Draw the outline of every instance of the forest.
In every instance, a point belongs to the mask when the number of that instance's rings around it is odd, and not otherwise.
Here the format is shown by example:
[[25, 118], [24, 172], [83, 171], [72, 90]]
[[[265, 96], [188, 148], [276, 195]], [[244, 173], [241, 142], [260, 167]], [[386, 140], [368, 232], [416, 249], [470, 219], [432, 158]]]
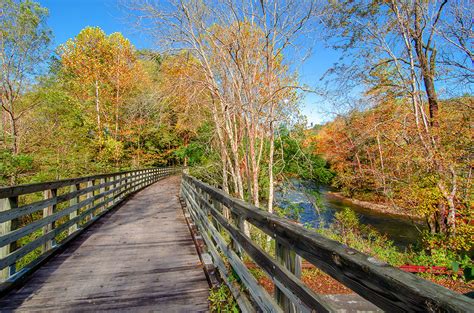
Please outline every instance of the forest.
[[[474, 227], [473, 192], [473, 100], [472, 91], [474, 76], [472, 4], [468, 1], [249, 1], [248, 6], [236, 1], [171, 1], [165, 6], [146, 1], [126, 1], [124, 7], [139, 29], [158, 42], [156, 49], [138, 49], [120, 32], [108, 34], [99, 27], [88, 26], [59, 46], [52, 47], [53, 34], [48, 25], [48, 9], [33, 1], [2, 0], [0, 6], [0, 62], [2, 67], [0, 142], [0, 186], [15, 185], [131, 169], [161, 166], [186, 166], [192, 175], [269, 212], [282, 213], [275, 203], [275, 187], [292, 176], [335, 187], [346, 197], [385, 205], [427, 226], [422, 245], [411, 252], [424, 257], [428, 264], [451, 265], [454, 261], [472, 269]], [[343, 57], [329, 68], [316, 87], [301, 84], [298, 70], [310, 48], [302, 42], [309, 36], [316, 36], [317, 44], [339, 51]], [[310, 128], [301, 110], [301, 103], [307, 93], [317, 94], [325, 103], [330, 103], [331, 120]], [[343, 242], [336, 224], [334, 238]], [[339, 215], [340, 224], [349, 218]]]

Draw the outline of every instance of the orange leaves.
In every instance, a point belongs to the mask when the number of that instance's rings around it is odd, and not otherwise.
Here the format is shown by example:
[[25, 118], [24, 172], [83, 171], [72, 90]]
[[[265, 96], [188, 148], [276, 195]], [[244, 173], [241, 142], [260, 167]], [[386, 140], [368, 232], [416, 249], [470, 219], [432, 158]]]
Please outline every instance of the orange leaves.
[[66, 43], [60, 46], [59, 52], [64, 70], [82, 83], [89, 84], [93, 83], [97, 80], [104, 84], [110, 85], [114, 88], [125, 88], [134, 82], [132, 78], [141, 71], [139, 64], [135, 55], [135, 49], [131, 43], [119, 33], [114, 33], [108, 36], [98, 27], [86, 27], [73, 39], [69, 39]]
[[72, 89], [77, 90], [82, 99], [89, 100], [95, 98], [98, 129], [101, 121], [109, 124], [115, 121], [115, 135], [116, 139], [119, 132], [120, 109], [128, 96], [141, 85], [146, 85], [149, 79], [147, 73], [143, 70], [142, 65], [137, 59], [135, 49], [128, 39], [124, 38], [122, 34], [116, 33], [107, 36], [103, 30], [98, 27], [86, 27], [74, 38], [69, 40], [58, 48], [64, 72], [69, 79]]
[[74, 39], [70, 39], [63, 45], [59, 46], [59, 53], [61, 57], [61, 61], [64, 68], [67, 72], [71, 73], [78, 79], [86, 83], [103, 78], [106, 74], [107, 69], [112, 57], [111, 52], [108, 46], [106, 34], [98, 27], [87, 27], [80, 32]]
[[176, 132], [181, 135], [185, 135], [189, 133], [194, 134], [205, 119], [207, 113], [205, 107], [209, 97], [209, 91], [204, 83], [205, 79], [204, 74], [194, 58], [189, 53], [184, 53], [165, 58], [161, 66], [161, 78], [159, 86], [161, 92], [165, 98], [165, 102], [169, 103], [170, 108], [174, 118], [174, 127]]

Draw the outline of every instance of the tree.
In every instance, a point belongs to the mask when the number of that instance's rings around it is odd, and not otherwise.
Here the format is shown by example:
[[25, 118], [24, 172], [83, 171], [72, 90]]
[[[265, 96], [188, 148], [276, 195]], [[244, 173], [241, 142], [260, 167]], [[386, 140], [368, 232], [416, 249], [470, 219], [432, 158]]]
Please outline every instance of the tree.
[[[256, 205], [260, 205], [259, 179], [262, 172], [262, 161], [267, 158], [273, 163], [275, 124], [288, 117], [289, 107], [294, 107], [295, 91], [300, 87], [296, 82], [283, 56], [292, 46], [297, 37], [301, 35], [314, 16], [316, 6], [313, 1], [289, 1], [283, 4], [278, 1], [252, 1], [245, 4], [237, 1], [221, 1], [205, 4], [201, 1], [170, 1], [165, 5], [139, 1], [135, 1], [131, 8], [142, 21], [148, 19], [153, 26], [152, 31], [164, 48], [170, 48], [184, 51], [196, 61], [196, 67], [202, 75], [198, 80], [189, 81], [188, 86], [194, 84], [206, 89], [208, 95], [205, 104], [210, 113], [216, 134], [216, 144], [221, 157], [222, 188], [235, 194], [242, 199], [246, 197]], [[269, 187], [268, 209], [272, 211], [273, 199], [273, 181]], [[273, 180], [273, 165], [268, 167], [271, 180]]]
[[73, 83], [72, 87], [80, 92], [82, 99], [87, 100], [90, 98], [90, 91], [93, 90], [93, 96], [95, 103], [95, 112], [97, 127], [97, 132], [100, 140], [102, 140], [103, 133], [102, 102], [101, 88], [105, 88], [107, 80], [110, 75], [110, 69], [113, 57], [110, 49], [110, 45], [104, 32], [98, 27], [88, 27], [84, 29], [73, 39], [68, 40], [65, 44], [59, 47], [59, 52], [64, 70], [70, 75]]
[[456, 234], [447, 234], [440, 221], [446, 220], [446, 215], [442, 216], [438, 205], [446, 200], [438, 186], [439, 175], [433, 168], [433, 163], [426, 155], [421, 142], [417, 138], [417, 128], [415, 119], [410, 106], [390, 99], [362, 112], [354, 111], [327, 124], [313, 137], [309, 139], [315, 143], [315, 152], [324, 155], [337, 175], [333, 181], [336, 186], [340, 188], [349, 196], [392, 205], [398, 212], [424, 219], [436, 238], [442, 238], [435, 243], [444, 246], [448, 249], [469, 251], [471, 244], [470, 237], [473, 231], [470, 200], [472, 193], [470, 178], [470, 127], [472, 111], [467, 104], [473, 102], [472, 97], [462, 97], [439, 102], [443, 109], [439, 114], [439, 143], [447, 159], [458, 172], [467, 175], [458, 177], [456, 199]]
[[[105, 157], [110, 152], [118, 167], [119, 160], [123, 155], [123, 144], [120, 137], [120, 130], [122, 111], [128, 99], [138, 92], [140, 88], [146, 89], [148, 84], [148, 77], [137, 57], [135, 49], [128, 39], [124, 38], [121, 33], [114, 33], [108, 36], [99, 27], [86, 27], [75, 37], [59, 48], [63, 69], [71, 84], [71, 88], [76, 91], [84, 101], [94, 99], [95, 107], [96, 127], [99, 139], [99, 157]], [[102, 148], [106, 150], [103, 154]], [[110, 132], [114, 136], [109, 136]]]
[[21, 96], [27, 92], [42, 69], [42, 63], [48, 58], [48, 48], [51, 38], [51, 33], [45, 24], [48, 13], [47, 9], [42, 7], [38, 3], [27, 0], [19, 2], [9, 0], [5, 0], [0, 3], [0, 63], [2, 80], [0, 94], [0, 101], [2, 109], [2, 115], [6, 115], [9, 121], [9, 129], [3, 124], [3, 141], [7, 144], [7, 133], [11, 141], [10, 151], [14, 156], [20, 152], [18, 122], [21, 117], [36, 104], [36, 100], [26, 104], [21, 102]]
[[[417, 141], [424, 152], [423, 165], [427, 181], [433, 178], [437, 192], [441, 195], [438, 199], [438, 207], [431, 218], [433, 232], [440, 232], [454, 236], [456, 232], [457, 194], [462, 177], [466, 177], [465, 168], [454, 166], [455, 162], [450, 153], [439, 141], [443, 136], [439, 118], [440, 107], [439, 92], [435, 84], [441, 84], [440, 77], [442, 72], [444, 82], [456, 79], [456, 73], [445, 68], [446, 62], [441, 62], [439, 56], [448, 56], [456, 58], [458, 64], [465, 64], [461, 53], [451, 53], [454, 41], [451, 36], [454, 30], [446, 31], [446, 22], [459, 27], [463, 22], [454, 23], [460, 16], [464, 16], [466, 12], [453, 17], [452, 13], [468, 9], [461, 6], [462, 2], [432, 1], [404, 1], [392, 0], [383, 2], [373, 1], [354, 1], [332, 2], [326, 6], [327, 11], [325, 28], [334, 38], [334, 47], [339, 48], [349, 55], [354, 62], [337, 67], [345, 73], [349, 67], [354, 74], [352, 79], [366, 86], [367, 96], [375, 103], [386, 101], [393, 101], [403, 105], [409, 105], [415, 126], [414, 132], [409, 132], [409, 141]], [[463, 42], [467, 32], [460, 28], [457, 43]], [[469, 54], [460, 44], [460, 50]], [[346, 80], [349, 78], [341, 76], [340, 79]], [[379, 157], [384, 154], [379, 151]]]
[[142, 76], [140, 63], [138, 63], [134, 48], [128, 39], [124, 38], [121, 33], [113, 33], [107, 38], [110, 44], [111, 60], [109, 73], [109, 81], [112, 87], [113, 85], [114, 101], [115, 129], [114, 137], [116, 141], [118, 139], [119, 129], [119, 110], [123, 101], [123, 97], [133, 89], [137, 84], [137, 82]]
[[[197, 134], [200, 127], [208, 118], [209, 113], [205, 105], [209, 95], [208, 90], [201, 84], [195, 82], [200, 82], [204, 80], [203, 73], [199, 71], [199, 67], [196, 60], [188, 52], [165, 57], [162, 62], [160, 68], [159, 90], [162, 96], [162, 100], [169, 108], [175, 121], [173, 130], [183, 141], [184, 150], [190, 142]], [[184, 166], [187, 166], [187, 155], [184, 155]]]

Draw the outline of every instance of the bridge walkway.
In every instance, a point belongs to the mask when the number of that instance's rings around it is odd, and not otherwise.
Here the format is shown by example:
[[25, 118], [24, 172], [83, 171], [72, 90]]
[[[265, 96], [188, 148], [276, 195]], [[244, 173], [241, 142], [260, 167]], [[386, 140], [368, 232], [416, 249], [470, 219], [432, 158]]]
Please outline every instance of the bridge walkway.
[[0, 311], [45, 311], [49, 312], [104, 311], [138, 312], [143, 311], [166, 312], [200, 312], [208, 310], [209, 287], [181, 208], [178, 197], [180, 178], [175, 175], [161, 180], [137, 193], [118, 208], [110, 212], [92, 225], [32, 275], [27, 283], [0, 299]]

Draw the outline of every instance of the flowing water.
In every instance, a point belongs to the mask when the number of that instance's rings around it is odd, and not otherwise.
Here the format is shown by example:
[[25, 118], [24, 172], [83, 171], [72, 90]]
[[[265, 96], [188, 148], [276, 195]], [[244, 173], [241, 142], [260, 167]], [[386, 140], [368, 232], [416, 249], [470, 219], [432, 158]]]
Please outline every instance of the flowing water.
[[416, 224], [408, 219], [368, 209], [354, 204], [348, 201], [337, 198], [327, 192], [332, 190], [326, 186], [320, 186], [313, 183], [296, 179], [292, 179], [278, 188], [275, 193], [275, 198], [277, 205], [283, 208], [297, 205], [300, 209], [299, 222], [315, 227], [326, 226], [333, 222], [336, 213], [346, 207], [351, 209], [356, 212], [362, 224], [370, 225], [381, 233], [386, 234], [388, 238], [394, 242], [396, 246], [403, 248], [407, 247], [418, 242], [420, 238], [420, 231], [424, 225]]

